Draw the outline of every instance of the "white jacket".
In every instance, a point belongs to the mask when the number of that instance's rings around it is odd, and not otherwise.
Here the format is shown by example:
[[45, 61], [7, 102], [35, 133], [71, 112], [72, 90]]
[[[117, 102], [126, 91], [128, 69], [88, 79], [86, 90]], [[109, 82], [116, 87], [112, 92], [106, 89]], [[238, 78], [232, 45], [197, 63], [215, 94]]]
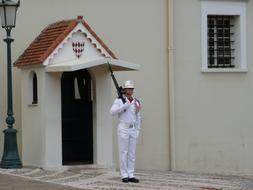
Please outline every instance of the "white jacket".
[[136, 114], [136, 103], [139, 107], [140, 105], [140, 104], [138, 100], [134, 98], [134, 100], [130, 103], [128, 99], [124, 96], [126, 102], [124, 105], [122, 99], [119, 98], [115, 99], [115, 100], [110, 110], [110, 114], [113, 115], [119, 114], [118, 115], [120, 123], [134, 124], [135, 128], [138, 130], [140, 130], [141, 120], [140, 112], [137, 112]]

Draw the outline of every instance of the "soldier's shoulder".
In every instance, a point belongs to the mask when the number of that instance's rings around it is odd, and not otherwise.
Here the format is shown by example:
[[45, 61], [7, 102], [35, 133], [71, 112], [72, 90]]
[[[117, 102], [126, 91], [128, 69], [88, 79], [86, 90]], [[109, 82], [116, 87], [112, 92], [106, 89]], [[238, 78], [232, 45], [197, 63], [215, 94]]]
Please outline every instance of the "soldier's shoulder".
[[122, 98], [118, 97], [115, 99], [115, 102], [119, 103], [117, 102], [122, 102]]

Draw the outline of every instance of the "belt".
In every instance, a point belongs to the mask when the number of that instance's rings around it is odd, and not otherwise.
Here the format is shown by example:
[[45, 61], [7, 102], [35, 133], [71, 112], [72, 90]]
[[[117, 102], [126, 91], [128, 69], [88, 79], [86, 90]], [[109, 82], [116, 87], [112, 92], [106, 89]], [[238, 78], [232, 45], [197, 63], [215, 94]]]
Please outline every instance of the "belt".
[[125, 128], [134, 128], [134, 124], [124, 123], [120, 123], [120, 127], [121, 126]]

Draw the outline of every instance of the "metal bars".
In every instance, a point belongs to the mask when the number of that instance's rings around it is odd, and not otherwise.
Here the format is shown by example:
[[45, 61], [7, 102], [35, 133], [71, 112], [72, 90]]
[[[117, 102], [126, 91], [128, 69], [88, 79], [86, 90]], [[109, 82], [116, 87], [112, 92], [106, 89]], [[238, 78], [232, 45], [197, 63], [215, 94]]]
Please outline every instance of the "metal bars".
[[234, 44], [233, 37], [234, 33], [232, 32], [234, 26], [235, 25], [231, 24], [234, 17], [233, 16], [219, 15], [208, 15], [208, 37], [208, 68], [233, 68], [235, 67], [234, 62], [234, 52], [235, 50], [233, 46]]

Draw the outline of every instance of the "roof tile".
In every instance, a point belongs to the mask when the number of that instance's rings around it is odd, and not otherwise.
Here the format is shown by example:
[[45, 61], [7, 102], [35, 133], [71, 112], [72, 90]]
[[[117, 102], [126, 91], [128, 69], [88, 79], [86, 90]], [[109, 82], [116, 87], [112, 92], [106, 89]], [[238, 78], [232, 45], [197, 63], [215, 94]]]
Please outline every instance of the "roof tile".
[[[79, 17], [76, 19], [68, 20], [64, 20], [48, 25], [35, 39], [23, 53], [17, 60], [14, 64], [17, 66], [34, 65], [42, 64], [46, 59], [54, 50], [65, 38], [74, 28], [78, 23], [80, 21], [84, 26], [91, 34], [109, 54], [111, 57], [117, 59], [115, 55], [104, 43], [91, 28], [82, 18], [81, 16], [77, 16]], [[94, 47], [98, 49], [99, 53], [101, 50], [97, 48], [97, 44], [93, 44]], [[92, 43], [92, 40], [88, 38], [88, 41], [89, 39]]]

